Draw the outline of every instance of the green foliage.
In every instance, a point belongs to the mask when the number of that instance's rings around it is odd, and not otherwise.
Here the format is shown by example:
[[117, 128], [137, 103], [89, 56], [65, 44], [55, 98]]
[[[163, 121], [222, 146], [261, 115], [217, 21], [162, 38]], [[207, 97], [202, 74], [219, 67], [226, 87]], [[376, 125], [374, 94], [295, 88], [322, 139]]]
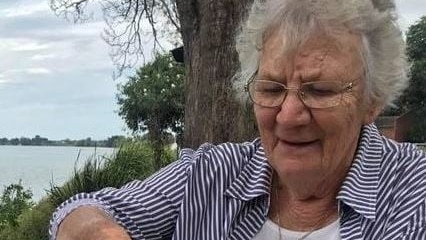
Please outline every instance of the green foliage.
[[150, 126], [155, 126], [163, 131], [170, 129], [176, 132], [181, 132], [183, 119], [184, 103], [184, 91], [183, 86], [184, 70], [184, 66], [178, 63], [174, 62], [171, 55], [157, 55], [154, 61], [138, 69], [135, 76], [130, 77], [128, 82], [120, 86], [117, 98], [119, 106], [119, 115], [123, 118], [130, 129], [135, 132], [149, 130]]
[[[32, 207], [23, 207], [24, 210], [15, 215], [15, 220], [13, 225], [9, 224], [0, 229], [0, 240], [48, 240], [48, 234], [49, 219], [55, 208], [55, 207], [75, 194], [81, 192], [89, 192], [98, 190], [107, 187], [119, 187], [128, 182], [135, 179], [139, 179], [143, 180], [154, 172], [153, 161], [154, 152], [150, 143], [143, 141], [129, 140], [123, 143], [114, 155], [108, 158], [104, 157], [101, 162], [94, 156], [88, 159], [81, 169], [76, 169], [72, 177], [62, 186], [51, 186], [50, 194], [36, 205]], [[161, 162], [162, 166], [169, 164], [176, 156], [173, 150], [166, 148]], [[22, 194], [23, 189], [14, 185], [13, 189], [19, 188]], [[11, 194], [3, 194], [4, 196], [11, 196]], [[5, 199], [10, 199], [10, 197], [6, 197]], [[25, 199], [30, 196], [26, 195]], [[23, 194], [18, 195], [23, 196]]]
[[19, 145], [30, 146], [28, 145], [35, 146], [77, 146], [82, 147], [80, 146], [87, 147], [117, 147], [120, 142], [127, 138], [124, 136], [112, 136], [105, 140], [93, 140], [89, 137], [84, 139], [76, 140], [65, 139], [61, 140], [49, 140], [48, 138], [40, 137], [40, 135], [36, 135], [35, 137], [31, 138], [23, 137], [19, 138], [13, 138], [9, 140], [8, 138], [0, 138], [0, 145]]
[[426, 16], [424, 16], [419, 20], [421, 21], [416, 22], [414, 25], [410, 26], [407, 34], [407, 52], [409, 59], [413, 61], [421, 59], [426, 59]]
[[32, 201], [31, 203], [32, 194], [30, 190], [25, 190], [20, 181], [19, 183], [10, 185], [6, 187], [3, 191], [0, 201], [0, 231], [8, 226], [16, 227], [18, 224], [18, 218], [25, 210], [30, 209], [33, 205]]
[[[123, 144], [111, 158], [106, 157], [101, 161], [95, 158], [88, 159], [88, 160], [81, 169], [75, 169], [74, 173], [72, 178], [62, 186], [52, 186], [50, 193], [50, 197], [54, 205], [58, 205], [73, 195], [80, 192], [92, 192], [107, 187], [120, 187], [125, 183], [135, 179], [143, 179], [150, 175], [155, 171], [153, 162], [154, 156], [154, 151], [148, 142], [129, 141]], [[161, 165], [164, 166], [172, 161], [176, 156], [171, 150], [167, 149], [162, 157]]]
[[407, 52], [410, 62], [412, 63], [410, 79], [411, 80], [410, 85], [406, 93], [402, 99], [407, 108], [414, 112], [411, 130], [409, 134], [409, 141], [414, 142], [426, 142], [426, 90], [425, 86], [426, 82], [426, 16], [423, 16], [420, 21], [410, 27], [407, 33]]
[[423, 16], [420, 21], [409, 27], [406, 40], [407, 44], [407, 52], [408, 58], [411, 64], [410, 75], [410, 84], [397, 103], [397, 108], [387, 109], [383, 115], [400, 115], [410, 111], [411, 121], [411, 125], [406, 141], [415, 142], [426, 142], [426, 88], [424, 87], [426, 83], [426, 16]]
[[121, 145], [125, 140], [126, 142], [126, 137], [117, 135], [116, 135], [109, 137], [105, 142], [105, 147], [117, 147]]
[[48, 238], [48, 232], [49, 220], [52, 213], [55, 207], [52, 204], [50, 200], [46, 198], [42, 200], [36, 205], [32, 209], [28, 209], [20, 215], [18, 221], [18, 225], [14, 227], [10, 226], [6, 227], [3, 231], [0, 231], [0, 239], [5, 240], [47, 240]]
[[119, 108], [119, 115], [125, 120], [126, 124], [133, 132], [138, 133], [148, 131], [147, 135], [154, 151], [154, 168], [158, 170], [161, 166], [161, 162], [164, 146], [167, 139], [170, 134], [166, 131], [171, 130], [177, 134], [177, 142], [179, 146], [182, 140], [184, 109], [184, 94], [183, 83], [184, 69], [183, 65], [176, 63], [170, 54], [165, 55], [157, 55], [154, 61], [144, 66], [137, 70], [136, 76], [130, 77], [128, 82], [119, 87], [119, 93], [117, 97]]
[[410, 109], [418, 110], [425, 109], [426, 105], [426, 88], [424, 87], [426, 82], [426, 16], [423, 16], [420, 21], [410, 27], [407, 33], [407, 54], [412, 65], [410, 78], [411, 82], [407, 92], [403, 98], [404, 104]]

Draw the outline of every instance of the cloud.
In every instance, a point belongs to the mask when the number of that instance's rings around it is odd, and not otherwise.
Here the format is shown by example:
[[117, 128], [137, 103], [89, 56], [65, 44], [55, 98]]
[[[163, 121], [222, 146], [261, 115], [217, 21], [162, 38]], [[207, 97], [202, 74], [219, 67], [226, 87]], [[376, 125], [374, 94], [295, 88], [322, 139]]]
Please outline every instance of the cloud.
[[24, 71], [29, 74], [35, 74], [33, 75], [44, 74], [49, 74], [52, 72], [48, 69], [44, 68], [27, 68], [29, 69], [25, 69]]
[[25, 16], [32, 15], [37, 13], [50, 11], [50, 9], [48, 5], [48, 3], [43, 1], [44, 2], [34, 2], [36, 3], [30, 2], [20, 2], [18, 7], [13, 7], [4, 9], [0, 11], [0, 16], [2, 16], [5, 18], [12, 18]]
[[4, 88], [7, 84], [9, 84], [13, 82], [13, 79], [10, 78], [3, 74], [0, 74], [0, 89]]
[[11, 82], [11, 80], [7, 78], [6, 77], [4, 74], [0, 74], [0, 85]]
[[5, 71], [4, 70], [0, 76], [0, 83], [20, 84], [25, 83], [41, 81], [47, 79], [43, 76], [52, 74], [52, 71], [50, 69], [42, 67], [28, 67], [26, 68], [21, 68], [9, 69]]
[[395, 1], [399, 15], [399, 21], [398, 21], [401, 26], [403, 32], [406, 32], [410, 26], [416, 23], [422, 16], [426, 16], [426, 2], [422, 0], [397, 0]]
[[[66, 22], [60, 25], [59, 24], [48, 27], [33, 29], [29, 29], [26, 31], [31, 32], [31, 35], [39, 39], [50, 40], [55, 40], [55, 41], [67, 39], [73, 39], [84, 38], [97, 39], [101, 40], [100, 37], [101, 33], [105, 27], [105, 23], [102, 21], [98, 21], [96, 22], [88, 22], [80, 24], [74, 24]], [[44, 24], [52, 20], [51, 18], [46, 18]]]
[[42, 43], [36, 40], [29, 38], [14, 38], [0, 37], [0, 50], [2, 49], [10, 51], [14, 51], [18, 52], [25, 51], [34, 51], [48, 49], [50, 44], [46, 43]]
[[33, 51], [47, 49], [49, 47], [48, 44], [41, 44], [34, 42], [29, 42], [29, 43], [18, 45], [18, 44], [14, 47], [11, 48], [11, 51]]
[[36, 54], [30, 58], [32, 59], [30, 60], [34, 60], [37, 61], [49, 59], [55, 58], [58, 57], [54, 54]]

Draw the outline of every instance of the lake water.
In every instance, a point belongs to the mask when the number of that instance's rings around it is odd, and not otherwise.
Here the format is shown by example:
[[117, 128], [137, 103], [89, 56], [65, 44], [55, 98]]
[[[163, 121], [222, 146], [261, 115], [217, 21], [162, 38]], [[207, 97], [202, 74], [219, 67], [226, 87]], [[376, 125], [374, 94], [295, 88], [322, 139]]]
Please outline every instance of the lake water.
[[33, 193], [33, 200], [37, 201], [46, 195], [46, 189], [50, 189], [50, 183], [52, 182], [58, 185], [63, 183], [72, 176], [75, 167], [81, 167], [88, 158], [95, 156], [100, 159], [104, 156], [109, 156], [114, 152], [113, 148], [70, 147], [39, 146], [0, 146], [0, 191], [2, 192], [4, 188], [12, 183], [17, 183], [20, 179], [25, 189], [31, 189]]

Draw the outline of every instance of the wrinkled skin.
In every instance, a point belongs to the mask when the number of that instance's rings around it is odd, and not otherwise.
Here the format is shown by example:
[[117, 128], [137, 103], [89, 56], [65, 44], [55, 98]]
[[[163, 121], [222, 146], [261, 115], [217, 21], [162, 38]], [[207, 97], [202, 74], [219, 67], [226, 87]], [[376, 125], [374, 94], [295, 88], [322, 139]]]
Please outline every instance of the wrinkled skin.
[[355, 86], [351, 92], [345, 93], [339, 106], [325, 109], [310, 109], [306, 107], [294, 92], [289, 93], [280, 108], [267, 108], [255, 105], [254, 110], [263, 146], [269, 162], [279, 177], [279, 183], [294, 197], [300, 199], [307, 199], [311, 197], [320, 197], [337, 192], [351, 164], [356, 149], [361, 128], [363, 124], [371, 123], [379, 113], [380, 108], [366, 100], [364, 92], [365, 85], [363, 75], [363, 66], [360, 54], [361, 41], [359, 36], [348, 32], [333, 38], [322, 36], [316, 36], [307, 41], [295, 54], [285, 56], [280, 50], [285, 42], [274, 34], [265, 42], [261, 57], [257, 79], [278, 81], [294, 88], [300, 87], [300, 83], [312, 81], [331, 81], [356, 82]]

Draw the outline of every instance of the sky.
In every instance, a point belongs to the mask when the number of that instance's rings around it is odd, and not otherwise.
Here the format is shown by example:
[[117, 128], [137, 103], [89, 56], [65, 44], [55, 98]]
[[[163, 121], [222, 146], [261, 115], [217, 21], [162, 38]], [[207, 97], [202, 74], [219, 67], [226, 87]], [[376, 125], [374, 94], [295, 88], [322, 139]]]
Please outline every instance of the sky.
[[[114, 67], [109, 56], [109, 47], [100, 37], [102, 31], [105, 26], [101, 16], [96, 16], [90, 21], [80, 24], [75, 24], [55, 15], [48, 6], [49, 0], [0, 0], [0, 137], [33, 137], [37, 135], [54, 140], [69, 139], [81, 139], [89, 137], [99, 140], [114, 135], [128, 135], [124, 122], [117, 114], [118, 107], [116, 103], [117, 83], [125, 81], [126, 77], [116, 80], [111, 79]], [[399, 9], [401, 27], [405, 30], [422, 16], [426, 14], [426, 0], [397, 0], [396, 4]]]

